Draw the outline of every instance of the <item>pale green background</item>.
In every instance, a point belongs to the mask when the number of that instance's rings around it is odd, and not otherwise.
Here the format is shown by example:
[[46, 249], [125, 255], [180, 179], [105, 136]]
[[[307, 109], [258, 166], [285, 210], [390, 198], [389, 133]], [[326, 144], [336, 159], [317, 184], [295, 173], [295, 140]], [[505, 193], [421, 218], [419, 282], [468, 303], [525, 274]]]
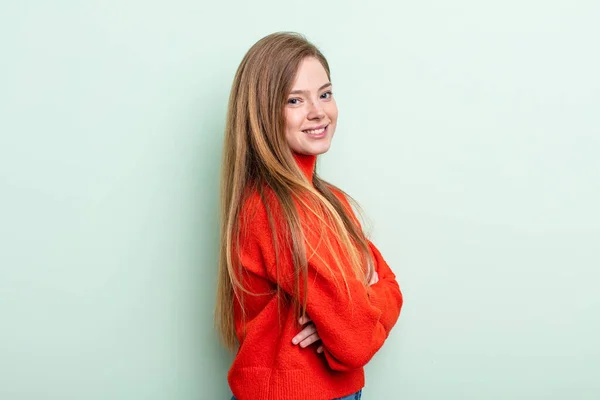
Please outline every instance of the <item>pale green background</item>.
[[56, 0], [3, 2], [0, 11], [0, 187], [0, 400], [58, 399], [139, 400], [227, 399], [226, 374], [231, 358], [219, 345], [212, 326], [216, 274], [218, 173], [227, 100], [234, 71], [249, 46], [266, 34], [281, 30], [299, 30], [316, 43], [330, 60], [340, 117], [332, 151], [321, 159], [321, 175], [355, 195], [371, 218], [374, 240], [398, 276], [405, 298], [405, 308], [388, 342], [368, 366], [364, 399], [600, 399], [600, 126], [599, 1], [428, 1], [424, 2], [272, 1], [249, 2]]

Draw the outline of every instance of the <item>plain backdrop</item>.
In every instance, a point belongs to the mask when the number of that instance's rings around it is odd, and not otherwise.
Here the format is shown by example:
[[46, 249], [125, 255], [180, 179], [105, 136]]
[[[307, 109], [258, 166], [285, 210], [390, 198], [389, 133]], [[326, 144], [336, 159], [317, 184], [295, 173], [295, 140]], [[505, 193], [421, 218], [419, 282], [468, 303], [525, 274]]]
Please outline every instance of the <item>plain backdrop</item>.
[[244, 54], [254, 42], [274, 31], [298, 31], [316, 44], [329, 59], [340, 119], [331, 151], [319, 160], [320, 175], [351, 193], [365, 209], [373, 239], [397, 275], [405, 297], [403, 312], [388, 341], [368, 366], [364, 399], [432, 400], [437, 399], [600, 399], [600, 211], [600, 52], [599, 1], [387, 1], [217, 2], [174, 0], [21, 1], [0, 3], [0, 397], [4, 400], [72, 399], [101, 400], [216, 400], [230, 397], [226, 375], [233, 356], [221, 348], [212, 325], [218, 252], [218, 180], [227, 102], [233, 76]]

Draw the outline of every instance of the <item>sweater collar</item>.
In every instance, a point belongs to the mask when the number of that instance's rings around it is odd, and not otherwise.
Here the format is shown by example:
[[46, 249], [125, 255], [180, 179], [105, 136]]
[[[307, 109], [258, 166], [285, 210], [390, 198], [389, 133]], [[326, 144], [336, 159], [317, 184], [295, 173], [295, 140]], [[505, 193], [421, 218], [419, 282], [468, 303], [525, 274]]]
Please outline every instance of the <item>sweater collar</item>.
[[313, 177], [316, 163], [317, 159], [317, 155], [306, 155], [293, 152], [293, 156], [297, 163], [300, 168], [309, 181], [312, 182]]

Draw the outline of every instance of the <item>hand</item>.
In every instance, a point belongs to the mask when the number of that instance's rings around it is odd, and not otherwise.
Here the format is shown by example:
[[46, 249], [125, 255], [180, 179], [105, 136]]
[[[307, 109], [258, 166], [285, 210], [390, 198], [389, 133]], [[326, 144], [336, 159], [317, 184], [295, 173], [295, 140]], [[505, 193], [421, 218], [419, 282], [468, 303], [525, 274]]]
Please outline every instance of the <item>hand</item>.
[[[292, 339], [292, 343], [295, 345], [299, 345], [304, 348], [320, 340], [321, 340], [315, 327], [313, 323], [307, 324], [312, 320], [307, 316], [299, 318], [299, 323], [302, 325], [308, 324]], [[317, 349], [317, 353], [323, 353], [323, 347], [321, 344]]]
[[368, 286], [373, 285], [379, 281], [378, 273], [375, 271], [374, 271], [370, 281]]

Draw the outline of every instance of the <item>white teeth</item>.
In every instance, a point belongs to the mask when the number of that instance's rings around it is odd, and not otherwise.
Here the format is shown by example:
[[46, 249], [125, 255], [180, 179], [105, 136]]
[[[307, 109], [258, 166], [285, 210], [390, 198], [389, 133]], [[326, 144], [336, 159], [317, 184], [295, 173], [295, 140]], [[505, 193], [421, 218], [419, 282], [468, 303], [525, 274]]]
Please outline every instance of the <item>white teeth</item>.
[[320, 128], [322, 129], [314, 130], [305, 130], [304, 132], [308, 133], [309, 134], [319, 134], [324, 132], [325, 128]]

